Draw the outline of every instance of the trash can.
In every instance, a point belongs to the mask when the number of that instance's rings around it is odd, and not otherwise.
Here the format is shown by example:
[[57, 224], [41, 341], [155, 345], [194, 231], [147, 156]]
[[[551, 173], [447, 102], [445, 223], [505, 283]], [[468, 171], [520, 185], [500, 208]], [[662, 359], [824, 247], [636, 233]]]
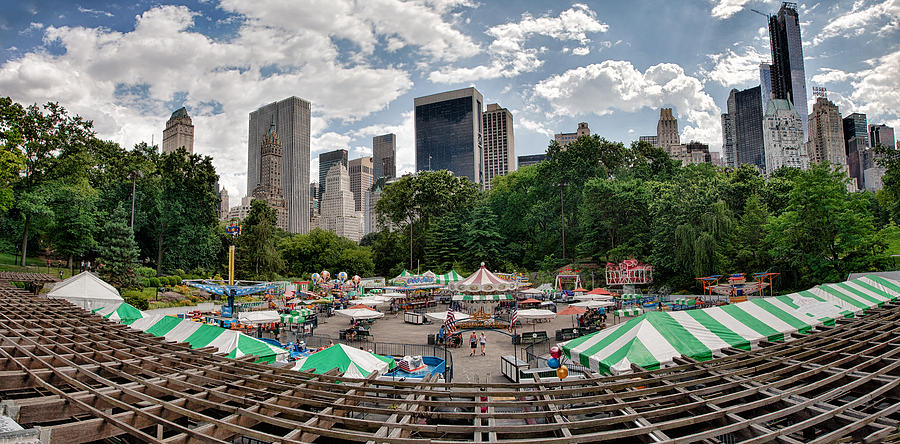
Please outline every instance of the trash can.
[[430, 345], [435, 345], [435, 335], [433, 334], [428, 334], [427, 337], [427, 344]]
[[515, 345], [517, 345], [521, 343], [521, 338], [519, 334], [516, 334], [512, 336], [512, 343]]

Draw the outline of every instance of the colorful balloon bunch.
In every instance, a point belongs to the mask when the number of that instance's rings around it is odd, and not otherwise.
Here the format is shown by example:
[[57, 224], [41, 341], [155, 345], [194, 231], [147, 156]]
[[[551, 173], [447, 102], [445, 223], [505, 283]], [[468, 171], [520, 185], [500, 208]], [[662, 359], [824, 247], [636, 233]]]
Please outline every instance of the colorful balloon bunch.
[[568, 369], [565, 365], [561, 364], [562, 350], [557, 346], [555, 345], [550, 348], [550, 354], [551, 358], [547, 361], [550, 368], [556, 369], [556, 373], [558, 378], [562, 380], [566, 378], [569, 374]]

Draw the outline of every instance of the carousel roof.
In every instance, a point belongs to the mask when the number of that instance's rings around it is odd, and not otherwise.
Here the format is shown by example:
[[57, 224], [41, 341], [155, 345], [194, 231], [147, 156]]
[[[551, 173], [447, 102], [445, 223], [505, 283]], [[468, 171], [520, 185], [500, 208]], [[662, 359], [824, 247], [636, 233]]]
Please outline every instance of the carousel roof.
[[500, 278], [485, 268], [484, 262], [482, 263], [480, 269], [465, 279], [461, 281], [451, 284], [451, 288], [457, 291], [465, 293], [493, 293], [509, 291], [516, 289], [517, 283], [504, 280]]

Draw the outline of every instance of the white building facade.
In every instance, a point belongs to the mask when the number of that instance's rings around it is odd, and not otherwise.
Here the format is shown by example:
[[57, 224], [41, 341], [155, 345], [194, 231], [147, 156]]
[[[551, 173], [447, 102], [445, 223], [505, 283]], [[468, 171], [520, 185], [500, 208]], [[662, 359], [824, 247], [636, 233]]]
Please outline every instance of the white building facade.
[[363, 224], [361, 212], [355, 211], [355, 201], [350, 185], [350, 179], [347, 167], [341, 163], [337, 163], [327, 172], [325, 191], [321, 205], [321, 222], [325, 229], [333, 232], [340, 236], [359, 242], [362, 236]]
[[763, 120], [763, 133], [765, 154], [766, 174], [770, 174], [781, 167], [791, 167], [805, 169], [809, 168], [809, 158], [804, 140], [803, 123], [795, 108], [787, 99], [773, 99], [768, 102]]

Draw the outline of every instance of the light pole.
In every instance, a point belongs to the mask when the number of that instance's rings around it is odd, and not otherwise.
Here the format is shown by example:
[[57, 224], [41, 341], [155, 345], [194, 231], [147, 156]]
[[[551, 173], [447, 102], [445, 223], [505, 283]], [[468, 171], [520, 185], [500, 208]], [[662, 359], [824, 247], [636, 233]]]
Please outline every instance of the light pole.
[[563, 195], [564, 188], [568, 184], [565, 182], [559, 183], [560, 189], [561, 213], [561, 219], [562, 253], [562, 258], [565, 262], [566, 255], [565, 234], [565, 227], [564, 204], [564, 193]]
[[133, 181], [131, 209], [130, 227], [133, 229], [134, 221], [135, 202], [136, 188], [136, 178], [144, 176], [140, 170], [135, 170], [131, 172]]

